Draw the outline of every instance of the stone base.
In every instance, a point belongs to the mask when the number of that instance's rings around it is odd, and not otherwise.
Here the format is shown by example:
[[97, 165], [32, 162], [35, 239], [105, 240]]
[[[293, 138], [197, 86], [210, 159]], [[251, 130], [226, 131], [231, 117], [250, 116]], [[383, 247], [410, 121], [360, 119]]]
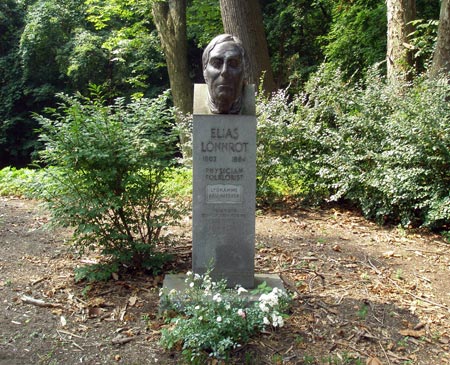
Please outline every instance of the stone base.
[[[266, 282], [267, 286], [273, 288], [277, 288], [285, 292], [286, 292], [284, 285], [279, 275], [275, 274], [255, 274], [254, 280], [255, 284], [255, 289], [248, 289], [248, 291], [241, 294], [240, 297], [244, 298], [250, 303], [255, 302], [258, 300], [261, 293], [255, 294], [250, 293], [264, 282]], [[163, 290], [167, 293], [174, 289], [182, 293], [187, 289], [187, 285], [185, 281], [187, 277], [186, 274], [167, 274], [163, 282]], [[160, 303], [159, 312], [161, 313], [166, 310], [168, 305], [168, 301], [167, 297], [163, 294], [160, 298]], [[180, 299], [183, 295], [181, 294]]]

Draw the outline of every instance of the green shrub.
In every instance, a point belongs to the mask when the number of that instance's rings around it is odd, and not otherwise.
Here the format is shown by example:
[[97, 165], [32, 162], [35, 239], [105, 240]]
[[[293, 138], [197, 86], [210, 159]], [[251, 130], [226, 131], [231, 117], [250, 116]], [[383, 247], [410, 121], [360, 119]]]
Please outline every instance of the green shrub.
[[270, 203], [288, 196], [300, 198], [317, 197], [323, 195], [323, 187], [315, 183], [318, 170], [317, 164], [310, 164], [302, 158], [303, 151], [311, 150], [311, 139], [304, 138], [309, 126], [297, 113], [298, 100], [290, 101], [287, 90], [280, 90], [269, 98], [264, 97], [263, 93], [258, 94], [257, 105], [257, 199], [263, 203]]
[[449, 148], [450, 108], [447, 100], [450, 90], [447, 83], [418, 78], [413, 85], [398, 87], [386, 83], [382, 77], [372, 72], [365, 85], [348, 86], [341, 94], [337, 103], [332, 106], [334, 117], [334, 125], [317, 138], [324, 142], [325, 152], [318, 161], [321, 166], [320, 177], [334, 193], [330, 198], [334, 200], [344, 198], [359, 204], [365, 215], [381, 222], [399, 221], [403, 226], [424, 224], [431, 227], [437, 227], [450, 222], [448, 203], [450, 187], [450, 159]]
[[74, 227], [75, 246], [82, 254], [85, 250], [100, 248], [102, 254], [113, 262], [121, 263], [138, 268], [154, 268], [158, 248], [166, 243], [161, 235], [162, 227], [176, 223], [183, 209], [183, 204], [170, 196], [167, 181], [173, 174], [172, 169], [176, 164], [174, 157], [176, 141], [171, 122], [173, 113], [166, 105], [168, 93], [153, 100], [143, 99], [126, 104], [123, 98], [116, 99], [112, 105], [106, 105], [98, 93], [92, 100], [79, 95], [75, 96], [59, 95], [63, 102], [58, 109], [53, 110], [52, 118], [41, 116], [36, 117], [42, 126], [41, 140], [46, 144], [42, 156], [44, 163], [58, 168], [53, 170], [47, 170], [50, 177], [46, 184], [36, 186], [36, 191], [46, 202], [55, 224]]
[[315, 196], [317, 201], [324, 198], [334, 201], [347, 200], [360, 207], [365, 215], [382, 223], [389, 222], [410, 226], [424, 225], [439, 230], [450, 223], [450, 106], [448, 102], [450, 87], [445, 80], [430, 80], [425, 77], [417, 77], [411, 85], [391, 85], [375, 70], [368, 71], [366, 81], [358, 84], [342, 81], [346, 78], [339, 72], [322, 67], [309, 81], [304, 93], [289, 99], [286, 92], [280, 92], [268, 100], [260, 100], [258, 106], [259, 117], [258, 138], [258, 195], [266, 198], [272, 194], [274, 186], [281, 192], [280, 186], [292, 184], [290, 191], [300, 192], [299, 197]]

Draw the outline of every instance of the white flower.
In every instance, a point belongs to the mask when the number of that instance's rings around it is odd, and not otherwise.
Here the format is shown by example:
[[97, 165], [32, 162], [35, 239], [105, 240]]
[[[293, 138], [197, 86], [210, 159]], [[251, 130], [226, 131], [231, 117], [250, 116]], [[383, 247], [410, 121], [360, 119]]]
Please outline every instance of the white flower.
[[237, 314], [244, 319], [245, 319], [246, 315], [245, 311], [242, 309], [238, 309]]
[[195, 308], [195, 310], [199, 310], [200, 308], [200, 306], [198, 304]]
[[263, 312], [268, 312], [269, 310], [269, 309], [264, 302], [260, 302], [259, 305], [260, 310]]
[[186, 274], [187, 276], [191, 276], [192, 275], [192, 271], [188, 271]]
[[278, 305], [278, 296], [274, 293], [272, 292], [268, 294], [261, 294], [260, 298], [259, 299], [260, 302], [265, 304], [266, 305], [273, 307], [277, 305]]
[[203, 283], [205, 292], [205, 294], [207, 294], [211, 291], [212, 285], [211, 281], [205, 279]]
[[239, 286], [237, 290], [238, 295], [242, 294], [243, 293], [247, 292], [248, 291], [244, 288], [240, 286]]
[[201, 276], [199, 274], [195, 273], [194, 275], [194, 279], [197, 280], [201, 278]]
[[284, 325], [284, 321], [282, 317], [282, 316], [279, 315], [275, 313], [272, 313], [272, 319], [274, 328], [275, 327], [282, 327]]
[[177, 294], [177, 290], [175, 289], [171, 289], [169, 293], [169, 296], [173, 296]]
[[213, 301], [215, 301], [219, 303], [222, 301], [221, 295], [218, 293], [213, 296]]
[[266, 317], [263, 318], [263, 323], [266, 325], [270, 325], [270, 322], [268, 318]]
[[227, 310], [230, 310], [231, 306], [228, 302], [225, 306], [226, 311]]
[[194, 282], [191, 282], [189, 285], [190, 288], [193, 288], [194, 286]]
[[199, 316], [198, 318], [201, 322], [203, 320], [203, 316]]
[[222, 317], [220, 316], [219, 316], [216, 318], [217, 322], [221, 322], [222, 321]]

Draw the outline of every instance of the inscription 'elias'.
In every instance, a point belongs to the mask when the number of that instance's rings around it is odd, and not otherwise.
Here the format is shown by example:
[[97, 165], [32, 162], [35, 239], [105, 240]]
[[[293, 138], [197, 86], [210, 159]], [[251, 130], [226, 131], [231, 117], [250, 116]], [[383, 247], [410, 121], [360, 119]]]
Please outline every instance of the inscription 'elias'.
[[211, 128], [211, 139], [225, 139], [229, 138], [234, 139], [238, 139], [239, 135], [238, 128]]

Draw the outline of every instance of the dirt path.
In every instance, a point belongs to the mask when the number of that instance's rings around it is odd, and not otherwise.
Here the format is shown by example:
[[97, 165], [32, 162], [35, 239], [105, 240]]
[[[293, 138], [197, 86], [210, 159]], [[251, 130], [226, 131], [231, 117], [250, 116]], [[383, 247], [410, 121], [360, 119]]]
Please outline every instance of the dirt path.
[[[286, 285], [295, 295], [291, 316], [281, 330], [263, 334], [234, 355], [235, 363], [242, 364], [245, 358], [250, 364], [365, 364], [368, 358], [377, 357], [381, 364], [408, 364], [427, 365], [450, 364], [450, 247], [436, 236], [379, 227], [350, 212], [333, 209], [284, 211], [261, 213], [257, 218], [256, 271], [279, 272]], [[97, 257], [78, 257], [71, 254], [64, 242], [70, 238], [68, 231], [50, 232], [42, 228], [47, 219], [34, 202], [0, 197], [0, 364], [174, 364], [180, 363], [178, 354], [164, 352], [158, 344], [160, 327], [164, 324], [158, 317], [158, 288], [163, 278], [139, 274], [120, 277], [113, 281], [88, 287], [84, 284], [74, 284], [73, 268]], [[177, 248], [177, 269], [184, 272], [190, 265], [190, 227], [187, 219]]]

